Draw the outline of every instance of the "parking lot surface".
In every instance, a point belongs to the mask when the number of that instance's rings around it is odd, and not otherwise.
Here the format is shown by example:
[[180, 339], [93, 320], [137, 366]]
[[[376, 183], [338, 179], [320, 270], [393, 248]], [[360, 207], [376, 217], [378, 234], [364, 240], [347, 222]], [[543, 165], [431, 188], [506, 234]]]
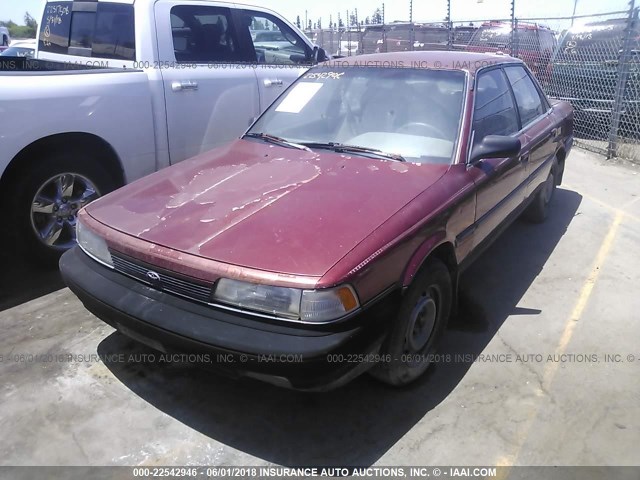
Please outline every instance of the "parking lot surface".
[[[0, 347], [0, 432], [0, 464], [9, 465], [259, 465], [269, 463], [287, 465], [637, 465], [640, 436], [640, 320], [640, 254], [640, 168], [608, 162], [595, 155], [575, 149], [568, 158], [564, 184], [556, 193], [550, 218], [541, 226], [516, 221], [463, 276], [460, 316], [450, 324], [440, 352], [441, 358], [426, 376], [411, 387], [396, 391], [363, 376], [340, 390], [322, 394], [305, 394], [281, 389], [254, 381], [228, 379], [188, 365], [145, 361], [155, 352], [128, 339], [93, 317], [67, 289], [60, 289], [58, 275], [13, 265], [3, 280]], [[85, 355], [85, 361], [49, 361], [59, 354]], [[98, 361], [94, 355], [116, 359], [123, 353], [128, 361]]]

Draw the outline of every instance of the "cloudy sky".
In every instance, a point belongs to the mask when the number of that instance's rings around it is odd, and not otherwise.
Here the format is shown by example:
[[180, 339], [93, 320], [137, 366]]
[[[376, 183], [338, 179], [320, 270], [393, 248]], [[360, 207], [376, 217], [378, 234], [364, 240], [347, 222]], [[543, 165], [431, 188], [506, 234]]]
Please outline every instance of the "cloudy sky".
[[[347, 5], [350, 10], [357, 8], [359, 17], [362, 19], [373, 14], [376, 8], [381, 7], [383, 1], [375, 0], [324, 0], [316, 2], [304, 2], [300, 0], [239, 0], [243, 3], [249, 3], [264, 6], [277, 11], [294, 22], [298, 14], [304, 22], [306, 8], [307, 17], [315, 22], [321, 17], [323, 25], [328, 26], [330, 14], [336, 22], [338, 12], [344, 19]], [[510, 14], [510, 0], [452, 0], [452, 20], [473, 20], [497, 18], [508, 18]], [[520, 17], [562, 16], [571, 15], [574, 5], [574, 0], [516, 0], [516, 14]], [[26, 10], [39, 20], [44, 3], [44, 0], [0, 0], [0, 20], [11, 20], [21, 24]], [[438, 21], [446, 16], [446, 0], [413, 0], [414, 17], [415, 21]], [[588, 14], [627, 9], [628, 0], [577, 0], [577, 14]], [[385, 3], [386, 21], [409, 20], [409, 0], [387, 0]]]

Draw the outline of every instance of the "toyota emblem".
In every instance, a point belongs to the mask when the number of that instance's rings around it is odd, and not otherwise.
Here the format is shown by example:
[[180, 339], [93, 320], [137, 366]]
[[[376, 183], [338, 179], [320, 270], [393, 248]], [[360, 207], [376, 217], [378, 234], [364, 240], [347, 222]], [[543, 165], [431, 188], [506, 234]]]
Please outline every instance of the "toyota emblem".
[[148, 271], [146, 274], [147, 278], [153, 283], [157, 283], [159, 282], [161, 278], [159, 274], [156, 272], [152, 271]]

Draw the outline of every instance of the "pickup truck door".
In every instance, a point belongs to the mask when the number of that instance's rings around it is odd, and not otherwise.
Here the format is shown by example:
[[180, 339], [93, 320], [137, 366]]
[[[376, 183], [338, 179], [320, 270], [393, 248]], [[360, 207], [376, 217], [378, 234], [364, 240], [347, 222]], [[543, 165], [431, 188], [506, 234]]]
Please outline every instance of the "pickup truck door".
[[[520, 156], [512, 158], [502, 158], [484, 159], [476, 162], [468, 167], [476, 185], [476, 211], [474, 227], [474, 248], [490, 235], [525, 199], [525, 164], [528, 159], [526, 147], [523, 149]], [[501, 68], [480, 71], [476, 84], [473, 125], [473, 144], [479, 144], [486, 135], [518, 135], [519, 121], [514, 99], [505, 75]]]
[[556, 148], [558, 129], [554, 127], [550, 105], [525, 68], [519, 65], [503, 67], [511, 86], [522, 126], [521, 139], [524, 153], [526, 150], [526, 179], [525, 196], [529, 197], [548, 178]]
[[155, 6], [158, 42], [158, 56], [165, 96], [169, 150], [172, 164], [226, 143], [240, 136], [260, 111], [258, 83], [254, 69], [247, 65], [246, 49], [241, 48], [236, 27], [233, 21], [233, 10], [226, 4], [218, 4], [214, 2], [185, 2], [159, 1]]
[[284, 20], [258, 7], [244, 8], [238, 5], [235, 11], [240, 38], [246, 42], [246, 48], [250, 51], [251, 58], [257, 78], [260, 101], [260, 112], [264, 111], [282, 92], [311, 66], [313, 51], [310, 42], [302, 37], [293, 27]]

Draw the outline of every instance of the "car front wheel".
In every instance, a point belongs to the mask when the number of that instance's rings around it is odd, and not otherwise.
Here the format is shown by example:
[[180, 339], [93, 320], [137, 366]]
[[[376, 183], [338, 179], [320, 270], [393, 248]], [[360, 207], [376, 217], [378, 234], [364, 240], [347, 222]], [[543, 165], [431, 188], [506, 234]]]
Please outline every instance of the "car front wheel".
[[439, 260], [434, 258], [427, 261], [412, 283], [402, 300], [399, 312], [381, 352], [385, 361], [378, 364], [370, 372], [372, 376], [385, 383], [395, 386], [404, 386], [416, 380], [428, 369], [440, 339], [444, 332], [450, 315], [452, 302], [452, 282], [448, 268]]

